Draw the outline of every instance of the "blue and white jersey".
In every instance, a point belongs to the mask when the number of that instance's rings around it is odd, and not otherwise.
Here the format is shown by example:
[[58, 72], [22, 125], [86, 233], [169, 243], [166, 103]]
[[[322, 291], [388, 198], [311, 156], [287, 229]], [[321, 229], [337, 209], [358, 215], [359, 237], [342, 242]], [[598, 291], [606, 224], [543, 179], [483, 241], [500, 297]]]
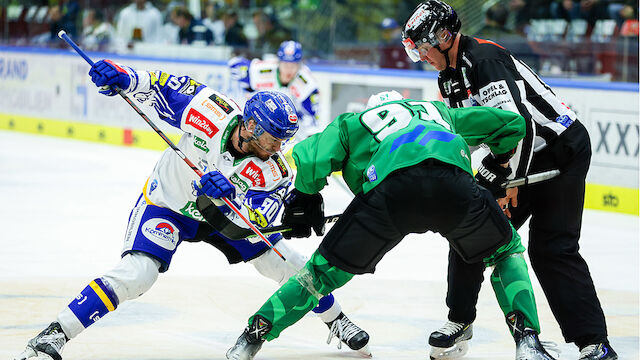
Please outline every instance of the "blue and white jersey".
[[311, 134], [322, 130], [318, 120], [319, 95], [317, 82], [313, 77], [309, 68], [305, 64], [300, 64], [300, 69], [292, 81], [286, 85], [281, 84], [278, 74], [278, 60], [265, 60], [257, 59], [251, 60], [241, 57], [233, 57], [228, 63], [231, 73], [231, 80], [244, 91], [242, 96], [237, 96], [236, 100], [243, 106], [245, 101], [253, 95], [256, 91], [273, 90], [284, 93], [292, 99], [296, 107], [299, 119], [301, 120], [299, 133], [295, 136], [302, 139]]
[[[124, 66], [130, 76], [132, 85], [125, 91], [139, 102], [153, 107], [161, 119], [185, 132], [176, 146], [205, 173], [216, 168], [236, 186], [236, 197], [233, 201], [246, 217], [251, 219], [260, 227], [268, 226], [273, 223], [282, 205], [283, 198], [291, 182], [292, 172], [282, 153], [278, 152], [266, 161], [252, 155], [236, 158], [227, 150], [228, 141], [242, 114], [241, 109], [229, 98], [186, 76], [179, 77], [160, 71], [149, 72], [143, 71], [136, 71]], [[196, 194], [192, 181], [200, 179], [171, 148], [167, 148], [157, 163], [143, 190], [146, 203], [167, 208], [196, 220], [204, 221], [195, 204]], [[247, 227], [235, 214], [231, 213], [227, 216], [239, 225]]]

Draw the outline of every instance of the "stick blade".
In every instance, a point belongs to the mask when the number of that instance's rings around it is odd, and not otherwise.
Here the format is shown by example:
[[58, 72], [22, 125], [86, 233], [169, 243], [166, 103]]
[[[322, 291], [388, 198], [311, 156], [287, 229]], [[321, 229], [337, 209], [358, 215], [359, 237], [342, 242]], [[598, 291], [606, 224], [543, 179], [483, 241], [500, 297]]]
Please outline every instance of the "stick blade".
[[249, 229], [243, 228], [237, 225], [227, 218], [211, 200], [211, 199], [203, 194], [196, 199], [196, 206], [207, 223], [208, 223], [217, 231], [222, 235], [232, 240], [238, 240], [245, 239], [255, 233]]

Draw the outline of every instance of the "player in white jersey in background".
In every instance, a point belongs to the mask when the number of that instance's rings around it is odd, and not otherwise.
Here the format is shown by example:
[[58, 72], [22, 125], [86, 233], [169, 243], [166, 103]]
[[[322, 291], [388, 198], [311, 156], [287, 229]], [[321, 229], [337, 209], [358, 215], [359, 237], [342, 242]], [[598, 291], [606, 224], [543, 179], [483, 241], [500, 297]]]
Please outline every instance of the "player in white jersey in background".
[[[284, 256], [289, 265], [259, 240], [231, 240], [223, 236], [204, 220], [196, 205], [197, 197], [206, 195], [233, 221], [237, 217], [220, 198], [227, 198], [259, 227], [269, 226], [277, 216], [292, 178], [292, 171], [280, 151], [282, 144], [298, 131], [298, 120], [294, 105], [286, 95], [271, 91], [258, 92], [249, 99], [243, 111], [226, 96], [209, 88], [186, 76], [178, 77], [159, 71], [151, 72], [134, 70], [107, 60], [100, 60], [89, 71], [95, 85], [102, 86], [100, 92], [111, 96], [117, 94], [112, 88], [121, 88], [139, 102], [152, 106], [161, 119], [185, 132], [176, 146], [205, 173], [200, 179], [171, 148], [163, 152], [130, 215], [121, 259], [115, 267], [89, 283], [57, 316], [49, 326], [28, 342], [26, 349], [16, 359], [45, 359], [62, 360], [61, 353], [66, 343], [125, 301], [137, 298], [151, 288], [159, 274], [168, 270], [173, 255], [182, 241], [204, 241], [213, 245], [225, 254], [230, 263], [249, 262], [263, 275], [282, 284], [306, 263], [305, 257], [286, 246], [280, 234], [272, 234], [268, 239]], [[329, 295], [322, 299], [315, 311], [329, 327], [332, 335], [337, 336], [354, 350], [367, 351], [368, 334], [352, 323], [342, 312], [339, 304]]]
[[233, 57], [228, 63], [231, 73], [232, 88], [240, 88], [241, 93], [235, 100], [242, 103], [257, 91], [272, 90], [282, 92], [290, 96], [296, 106], [298, 116], [300, 120], [300, 129], [296, 135], [296, 140], [301, 140], [323, 129], [318, 118], [318, 111], [319, 97], [318, 86], [309, 68], [302, 62], [303, 54], [301, 45], [294, 41], [284, 41], [280, 46], [277, 53], [277, 59], [257, 59], [249, 60], [243, 57]]

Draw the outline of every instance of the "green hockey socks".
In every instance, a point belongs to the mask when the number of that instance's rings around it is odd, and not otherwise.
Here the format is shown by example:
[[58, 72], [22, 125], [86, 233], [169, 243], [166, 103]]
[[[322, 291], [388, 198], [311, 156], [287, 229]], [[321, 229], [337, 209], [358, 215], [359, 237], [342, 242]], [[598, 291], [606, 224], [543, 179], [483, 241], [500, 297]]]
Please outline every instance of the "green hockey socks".
[[499, 304], [505, 316], [512, 311], [520, 311], [525, 316], [524, 323], [525, 327], [529, 327], [540, 333], [540, 328], [535, 300], [526, 262], [523, 257], [522, 253], [516, 253], [505, 257], [496, 263], [490, 278], [492, 286]]
[[317, 306], [320, 298], [345, 284], [352, 279], [354, 275], [329, 264], [327, 260], [316, 250], [310, 259], [300, 271], [292, 277], [274, 293], [258, 311], [257, 313], [250, 317], [248, 323], [251, 324], [254, 317], [258, 314], [272, 323], [272, 329], [263, 337], [269, 341], [278, 337], [283, 330], [300, 320], [304, 315]]

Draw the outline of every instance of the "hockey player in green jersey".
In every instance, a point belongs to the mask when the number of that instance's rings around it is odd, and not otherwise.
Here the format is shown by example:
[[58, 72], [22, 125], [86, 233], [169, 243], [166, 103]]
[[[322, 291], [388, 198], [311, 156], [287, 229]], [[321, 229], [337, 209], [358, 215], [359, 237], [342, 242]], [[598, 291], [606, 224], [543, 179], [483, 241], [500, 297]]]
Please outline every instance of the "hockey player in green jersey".
[[[303, 268], [278, 290], [248, 321], [248, 326], [227, 354], [228, 359], [253, 359], [265, 340], [274, 340], [285, 329], [299, 320], [318, 303], [320, 297], [344, 285], [357, 274], [373, 273], [378, 262], [409, 233], [439, 232], [466, 262], [481, 262], [494, 267], [491, 280], [497, 298], [517, 345], [516, 359], [553, 359], [540, 344], [537, 336], [540, 330], [534, 296], [519, 236], [495, 201], [496, 196], [475, 182], [468, 148], [483, 143], [489, 146], [496, 164], [504, 170], [502, 174], [489, 174], [486, 178], [501, 179], [510, 172], [508, 161], [525, 131], [525, 120], [516, 113], [488, 107], [448, 109], [444, 103], [402, 99], [398, 92], [386, 92], [372, 96], [365, 112], [340, 114], [323, 132], [314, 135], [296, 145], [292, 153], [297, 169], [295, 188], [287, 199], [282, 223], [293, 228], [288, 237], [310, 237], [312, 227], [318, 236], [323, 233], [323, 206], [320, 191], [327, 183], [326, 177], [339, 170], [355, 197]], [[471, 117], [483, 121], [464, 121]]]

